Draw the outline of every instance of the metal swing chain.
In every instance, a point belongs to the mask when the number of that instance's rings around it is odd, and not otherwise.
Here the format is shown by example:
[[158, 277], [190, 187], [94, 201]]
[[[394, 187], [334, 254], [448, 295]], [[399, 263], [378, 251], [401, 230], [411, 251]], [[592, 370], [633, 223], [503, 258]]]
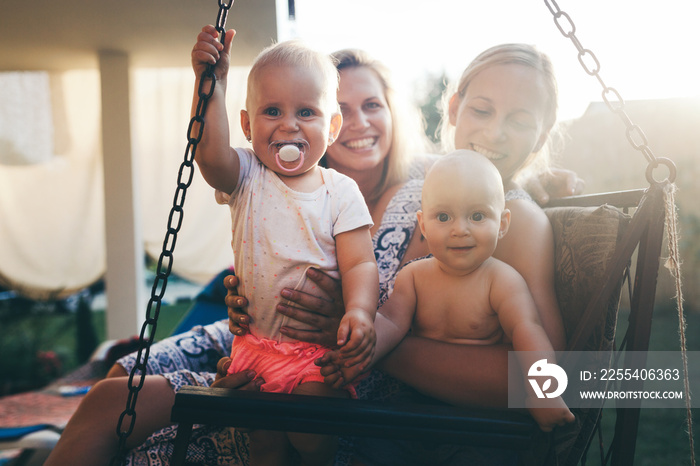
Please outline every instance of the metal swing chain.
[[[685, 321], [682, 304], [682, 292], [680, 274], [680, 262], [678, 251], [677, 217], [674, 196], [675, 190], [676, 167], [672, 160], [665, 158], [659, 158], [655, 157], [647, 142], [646, 136], [639, 126], [633, 123], [625, 111], [624, 101], [617, 90], [606, 85], [599, 74], [600, 64], [595, 54], [589, 49], [584, 49], [575, 34], [577, 28], [569, 15], [560, 9], [555, 0], [544, 0], [547, 7], [552, 14], [555, 23], [561, 34], [572, 41], [578, 52], [579, 62], [587, 74], [595, 77], [603, 88], [602, 98], [610, 110], [619, 116], [625, 125], [627, 139], [634, 149], [641, 151], [647, 160], [646, 178], [650, 185], [663, 185], [664, 195], [666, 202], [666, 218], [667, 234], [670, 254], [666, 266], [672, 273], [676, 286], [676, 298], [678, 305], [679, 329], [684, 377], [684, 392], [686, 396], [686, 417], [690, 448], [691, 465], [696, 465], [694, 445], [693, 427], [688, 378], [685, 331]], [[658, 181], [653, 178], [653, 171], [660, 165], [665, 165], [669, 172], [667, 179]], [[610, 95], [616, 100], [611, 101]], [[610, 451], [604, 462], [609, 458]]]
[[[157, 265], [156, 274], [147, 308], [146, 317], [139, 336], [139, 347], [136, 357], [136, 362], [130, 373], [128, 380], [128, 395], [125, 409], [119, 417], [116, 430], [119, 440], [118, 452], [109, 463], [113, 466], [124, 464], [126, 457], [126, 440], [132, 434], [136, 419], [136, 401], [145, 379], [149, 354], [155, 335], [158, 317], [172, 267], [174, 250], [178, 233], [181, 227], [184, 214], [183, 208], [187, 190], [193, 181], [195, 153], [203, 135], [205, 123], [204, 117], [209, 101], [215, 89], [216, 79], [214, 72], [214, 65], [210, 65], [202, 74], [198, 89], [198, 101], [195, 114], [191, 119], [187, 131], [188, 141], [183, 160], [179, 169], [176, 189], [168, 220], [167, 230]], [[219, 34], [219, 39], [223, 44], [225, 37], [225, 26], [229, 10], [235, 0], [226, 1], [218, 0], [219, 9], [215, 28]], [[138, 383], [134, 384], [134, 378], [138, 378]]]
[[[555, 0], [543, 0], [553, 16], [554, 21], [558, 29], [563, 36], [571, 40], [578, 52], [578, 59], [581, 66], [588, 75], [595, 77], [603, 88], [602, 98], [608, 108], [620, 118], [626, 127], [626, 137], [633, 148], [641, 152], [648, 162], [646, 173], [647, 181], [651, 184], [661, 183], [665, 181], [674, 182], [676, 175], [676, 167], [672, 160], [654, 155], [648, 144], [646, 136], [640, 127], [631, 120], [625, 110], [625, 103], [619, 92], [614, 88], [606, 85], [599, 73], [600, 69], [600, 63], [594, 52], [583, 47], [576, 35], [576, 27], [569, 15], [560, 9]], [[653, 178], [653, 170], [660, 165], [665, 165], [669, 172], [667, 180], [657, 181]]]

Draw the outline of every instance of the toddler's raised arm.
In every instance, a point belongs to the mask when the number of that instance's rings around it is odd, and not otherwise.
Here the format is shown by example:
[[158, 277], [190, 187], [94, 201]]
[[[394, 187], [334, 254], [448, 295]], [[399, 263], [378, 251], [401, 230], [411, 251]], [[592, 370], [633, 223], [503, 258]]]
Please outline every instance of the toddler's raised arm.
[[[202, 75], [209, 66], [214, 66], [213, 70], [216, 77], [214, 91], [209, 98], [205, 116], [205, 129], [195, 152], [195, 160], [204, 178], [210, 186], [227, 194], [232, 193], [237, 184], [240, 165], [238, 156], [230, 145], [229, 123], [225, 103], [226, 79], [229, 67], [231, 44], [236, 31], [228, 30], [223, 44], [218, 40], [219, 34], [214, 26], [208, 25], [199, 33], [191, 55], [193, 69], [196, 77], [191, 115], [196, 116], [199, 99], [199, 93], [208, 94], [211, 88], [211, 79], [205, 79], [202, 84]], [[199, 134], [202, 122], [197, 121], [191, 126], [189, 137], [195, 137]]]

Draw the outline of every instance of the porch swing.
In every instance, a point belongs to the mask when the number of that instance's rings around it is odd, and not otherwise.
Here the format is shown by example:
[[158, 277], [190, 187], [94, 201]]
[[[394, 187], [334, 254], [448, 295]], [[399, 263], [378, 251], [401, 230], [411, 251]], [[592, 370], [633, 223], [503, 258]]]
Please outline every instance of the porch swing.
[[[605, 85], [599, 74], [600, 65], [592, 51], [583, 48], [575, 34], [575, 25], [553, 0], [544, 0], [559, 31], [576, 46], [579, 61], [586, 73], [597, 78], [602, 87], [604, 101], [625, 123], [628, 141], [649, 161], [645, 175], [650, 187], [643, 189], [570, 197], [554, 201], [545, 210], [553, 228], [555, 243], [555, 286], [567, 336], [567, 351], [634, 352], [648, 350], [658, 270], [665, 225], [668, 231], [670, 260], [675, 266], [681, 336], [681, 351], [685, 355], [684, 326], [676, 234], [674, 194], [675, 166], [671, 160], [654, 156], [641, 129], [627, 116], [621, 96], [615, 89]], [[445, 405], [399, 404], [185, 386], [176, 395], [170, 419], [179, 425], [171, 465], [184, 464], [193, 423], [244, 428], [387, 438], [418, 439], [447, 443], [516, 449], [533, 464], [575, 465], [584, 460], [595, 433], [600, 427], [602, 407], [573, 409], [577, 422], [557, 429], [551, 434], [542, 433], [529, 416], [512, 410], [463, 408]], [[147, 360], [172, 263], [175, 241], [182, 222], [185, 194], [194, 174], [193, 159], [204, 130], [204, 114], [216, 82], [211, 66], [200, 81], [199, 102], [188, 129], [188, 144], [178, 177], [178, 183], [144, 325], [141, 332], [136, 364], [129, 377], [129, 394], [126, 408], [119, 419], [120, 451], [111, 464], [118, 464], [124, 457], [126, 439], [134, 428], [136, 399], [143, 382]], [[616, 409], [615, 436], [607, 452], [601, 451], [601, 464], [633, 465], [640, 409], [635, 408]], [[619, 349], [614, 347], [620, 297], [625, 287], [630, 295], [629, 327]], [[227, 15], [232, 3], [220, 1], [216, 27], [222, 39]], [[640, 389], [642, 381], [622, 381], [621, 390]], [[666, 179], [658, 181], [653, 172], [662, 165], [669, 171]], [[692, 461], [694, 465], [690, 409], [687, 401], [688, 426]], [[532, 445], [545, 446], [534, 451]]]

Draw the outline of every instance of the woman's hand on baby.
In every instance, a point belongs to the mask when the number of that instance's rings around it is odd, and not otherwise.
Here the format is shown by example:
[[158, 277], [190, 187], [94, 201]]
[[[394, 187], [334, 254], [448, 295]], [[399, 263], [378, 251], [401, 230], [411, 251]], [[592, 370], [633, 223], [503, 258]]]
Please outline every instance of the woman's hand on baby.
[[324, 383], [334, 388], [339, 389], [351, 382], [365, 371], [358, 365], [346, 367], [339, 351], [335, 350], [328, 352], [323, 356], [315, 361], [315, 364], [320, 367], [320, 372], [324, 379]]
[[199, 33], [191, 54], [192, 65], [196, 76], [200, 78], [209, 65], [215, 65], [214, 70], [215, 77], [219, 80], [225, 77], [228, 71], [230, 60], [230, 53], [232, 40], [236, 33], [232, 30], [226, 31], [226, 35], [223, 45], [219, 40], [219, 33], [213, 25], [206, 25]]
[[[292, 326], [281, 327], [281, 333], [292, 338], [311, 343], [332, 347], [336, 346], [337, 333], [340, 321], [344, 314], [341, 285], [339, 281], [316, 269], [311, 268], [307, 272], [307, 276], [311, 280], [328, 295], [330, 299], [325, 299], [302, 292], [289, 289], [282, 290], [281, 295], [288, 301], [299, 306], [278, 303], [276, 311], [297, 321], [313, 327], [313, 329], [299, 329]], [[243, 309], [249, 304], [246, 298], [238, 294], [237, 289], [240, 280], [234, 275], [224, 277], [224, 284], [227, 290], [225, 301], [228, 309], [229, 329], [232, 334], [239, 336], [244, 335], [249, 331], [250, 317]]]
[[337, 350], [326, 352], [321, 358], [316, 359], [314, 362], [320, 369], [321, 376], [324, 376], [324, 383], [334, 388], [339, 389], [345, 384], [341, 370], [340, 358]]
[[227, 294], [225, 298], [225, 302], [227, 306], [229, 321], [229, 329], [232, 334], [239, 336], [245, 335], [249, 331], [250, 317], [243, 309], [248, 303], [245, 297], [238, 295], [237, 288], [239, 283], [238, 278], [234, 275], [229, 275], [224, 278], [224, 285], [227, 290]]
[[313, 329], [300, 329], [288, 325], [281, 328], [280, 332], [289, 337], [310, 343], [331, 347], [335, 347], [339, 325], [344, 313], [341, 283], [327, 274], [315, 268], [309, 268], [306, 276], [330, 297], [325, 299], [300, 291], [285, 288], [281, 293], [282, 297], [289, 302], [297, 305], [278, 303], [276, 311], [294, 320], [313, 327]]
[[264, 384], [264, 380], [260, 378], [256, 378], [256, 373], [252, 370], [243, 371], [232, 374], [228, 374], [228, 370], [231, 363], [231, 358], [225, 357], [220, 359], [217, 365], [217, 372], [215, 378], [215, 382], [210, 386], [221, 388], [230, 388], [244, 390], [259, 391], [261, 386]]
[[[348, 311], [341, 322], [338, 332], [340, 349], [327, 352], [324, 356], [315, 360], [315, 364], [321, 368], [320, 372], [324, 377], [324, 382], [331, 387], [338, 389], [351, 382], [361, 374], [366, 371], [371, 363], [375, 351], [376, 335], [372, 319], [363, 310], [358, 309]], [[349, 336], [349, 341], [344, 342]]]
[[[257, 374], [252, 370], [245, 370], [232, 374], [227, 374], [232, 360], [228, 357], [222, 357], [217, 364], [217, 370], [215, 380], [210, 387], [217, 388], [226, 388], [242, 390], [256, 391], [260, 391], [261, 387], [265, 382], [262, 378], [256, 377]], [[240, 428], [239, 431], [243, 433], [248, 433], [253, 430]]]
[[338, 331], [338, 338], [337, 345], [340, 347], [339, 352], [343, 367], [349, 367], [357, 365], [363, 371], [368, 367], [372, 360], [375, 351], [376, 341], [376, 333], [373, 320], [366, 311], [359, 309], [354, 309], [346, 312], [340, 324]]

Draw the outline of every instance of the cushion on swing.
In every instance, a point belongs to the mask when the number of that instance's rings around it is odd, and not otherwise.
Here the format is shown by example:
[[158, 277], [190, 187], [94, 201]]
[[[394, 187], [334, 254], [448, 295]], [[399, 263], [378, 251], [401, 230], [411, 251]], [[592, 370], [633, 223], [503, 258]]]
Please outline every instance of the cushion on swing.
[[[601, 289], [606, 279], [606, 272], [622, 234], [631, 217], [611, 206], [603, 205], [598, 207], [559, 207], [545, 209], [553, 229], [555, 249], [555, 287], [566, 333], [567, 339], [571, 338], [592, 296]], [[580, 350], [609, 350], [615, 335], [616, 313], [620, 293], [619, 286], [609, 299], [605, 308], [601, 309], [596, 328], [591, 337]]]

